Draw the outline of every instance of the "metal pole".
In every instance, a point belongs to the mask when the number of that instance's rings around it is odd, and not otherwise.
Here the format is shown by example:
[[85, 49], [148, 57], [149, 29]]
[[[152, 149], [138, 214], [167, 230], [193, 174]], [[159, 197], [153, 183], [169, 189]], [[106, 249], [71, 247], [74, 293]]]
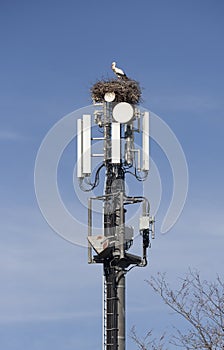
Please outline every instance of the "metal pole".
[[106, 278], [106, 343], [105, 341], [106, 350], [125, 350], [125, 272], [123, 269], [116, 266], [108, 271]]
[[125, 222], [124, 209], [124, 200], [123, 200], [125, 188], [124, 187], [124, 173], [119, 165], [115, 166], [108, 165], [105, 194], [110, 194], [111, 198], [104, 211], [104, 221], [105, 235], [112, 232], [117, 232], [118, 238], [114, 253], [111, 257], [104, 262], [104, 271], [106, 282], [106, 331], [106, 350], [125, 350], [125, 270], [120, 266], [120, 262], [124, 257], [124, 226]]
[[[121, 350], [125, 350], [125, 273], [124, 269], [120, 268], [118, 269], [117, 278], [117, 291], [118, 313], [118, 349]], [[120, 259], [124, 258], [125, 229], [124, 224], [125, 224], [124, 209], [124, 193], [122, 190], [120, 193], [120, 221], [119, 231], [120, 253]], [[122, 180], [124, 181], [124, 177]]]
[[117, 318], [117, 292], [116, 277], [116, 273], [115, 268], [110, 269], [110, 267], [107, 272], [106, 279], [106, 289], [107, 287], [106, 296], [106, 349], [109, 350], [116, 350], [118, 349], [117, 340], [118, 329]]

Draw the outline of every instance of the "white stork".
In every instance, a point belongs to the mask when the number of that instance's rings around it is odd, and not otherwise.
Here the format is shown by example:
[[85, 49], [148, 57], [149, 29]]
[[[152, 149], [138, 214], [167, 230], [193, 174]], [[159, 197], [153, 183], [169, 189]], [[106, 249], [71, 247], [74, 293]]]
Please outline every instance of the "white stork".
[[112, 63], [111, 67], [113, 71], [116, 75], [118, 78], [122, 78], [127, 79], [127, 77], [125, 73], [122, 69], [116, 67], [116, 62], [112, 62]]

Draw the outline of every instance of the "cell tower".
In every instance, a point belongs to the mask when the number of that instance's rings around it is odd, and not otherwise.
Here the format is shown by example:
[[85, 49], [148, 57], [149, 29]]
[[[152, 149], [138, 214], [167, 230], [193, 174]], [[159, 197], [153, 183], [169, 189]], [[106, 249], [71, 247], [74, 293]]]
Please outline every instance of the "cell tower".
[[[154, 218], [150, 216], [150, 207], [148, 199], [142, 196], [132, 196], [126, 195], [125, 186], [125, 177], [127, 173], [132, 173], [138, 181], [145, 181], [149, 171], [149, 123], [150, 113], [146, 111], [142, 112], [138, 106], [140, 100], [141, 92], [139, 85], [135, 80], [130, 79], [113, 63], [112, 67], [118, 78], [113, 80], [96, 82], [91, 89], [93, 102], [96, 107], [93, 115], [85, 114], [77, 122], [78, 135], [77, 140], [77, 157], [78, 161], [77, 172], [81, 189], [88, 191], [93, 190], [99, 183], [101, 169], [105, 168], [104, 190], [102, 195], [88, 198], [88, 263], [93, 264], [102, 264], [104, 276], [104, 319], [103, 350], [125, 350], [125, 277], [130, 267], [135, 266], [143, 267], [147, 265], [147, 249], [150, 245], [150, 233], [153, 240], [154, 236]], [[142, 238], [142, 250], [139, 256], [127, 252], [133, 244], [134, 232], [133, 227], [126, 225], [127, 208], [138, 203], [142, 206], [142, 213], [139, 219], [139, 231]], [[94, 233], [93, 217], [94, 213], [93, 206], [96, 201], [100, 202], [102, 207], [102, 235]], [[92, 173], [92, 157], [102, 157], [102, 161], [95, 171], [95, 179]], [[98, 140], [102, 143], [102, 152], [97, 154], [92, 153], [92, 143]], [[92, 135], [95, 129], [99, 131], [99, 136]], [[136, 139], [141, 140], [140, 145], [136, 145]], [[93, 130], [93, 123], [98, 126]]]

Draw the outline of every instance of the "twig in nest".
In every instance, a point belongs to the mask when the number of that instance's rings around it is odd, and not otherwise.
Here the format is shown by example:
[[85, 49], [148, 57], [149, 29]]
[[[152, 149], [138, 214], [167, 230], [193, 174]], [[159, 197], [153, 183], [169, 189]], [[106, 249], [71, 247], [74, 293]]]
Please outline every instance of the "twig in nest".
[[90, 89], [92, 98], [94, 102], [103, 102], [105, 93], [112, 92], [114, 92], [116, 97], [115, 98], [115, 102], [126, 102], [132, 104], [137, 104], [141, 102], [141, 89], [138, 82], [134, 80], [129, 79], [125, 80], [114, 79], [110, 80], [102, 80], [95, 83]]

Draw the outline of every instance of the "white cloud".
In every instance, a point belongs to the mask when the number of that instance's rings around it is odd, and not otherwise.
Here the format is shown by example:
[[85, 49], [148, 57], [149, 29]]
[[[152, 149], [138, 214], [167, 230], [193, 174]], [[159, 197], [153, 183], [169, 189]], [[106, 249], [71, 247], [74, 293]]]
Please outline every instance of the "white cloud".
[[174, 93], [168, 95], [163, 94], [155, 96], [151, 96], [150, 99], [154, 109], [157, 108], [160, 110], [162, 108], [166, 110], [180, 111], [199, 112], [205, 112], [205, 111], [209, 112], [214, 111], [223, 110], [224, 106], [223, 100], [220, 98], [216, 98], [209, 96], [189, 95], [191, 94], [182, 95], [178, 95]]
[[23, 139], [22, 135], [21, 135], [18, 133], [14, 131], [6, 130], [0, 130], [0, 141], [17, 141]]
[[49, 322], [60, 321], [60, 322], [68, 320], [76, 320], [80, 321], [82, 319], [96, 318], [98, 313], [99, 318], [102, 314], [98, 312], [93, 308], [92, 307], [92, 311], [89, 311], [89, 312], [85, 310], [76, 312], [40, 312], [29, 312], [25, 314], [18, 313], [3, 315], [0, 316], [0, 324], [16, 323], [21, 322]]

